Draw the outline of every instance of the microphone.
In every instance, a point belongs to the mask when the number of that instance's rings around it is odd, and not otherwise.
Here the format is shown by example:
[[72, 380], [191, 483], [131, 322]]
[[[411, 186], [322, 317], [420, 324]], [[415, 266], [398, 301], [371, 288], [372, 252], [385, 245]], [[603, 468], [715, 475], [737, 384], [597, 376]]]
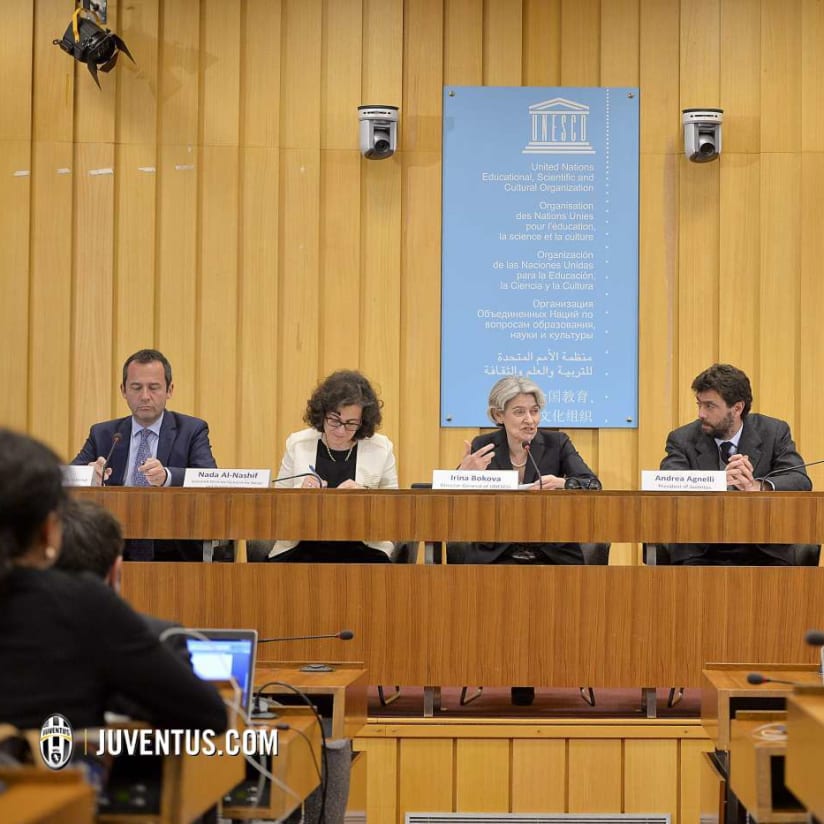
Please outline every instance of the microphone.
[[542, 489], [542, 474], [531, 452], [531, 441], [524, 441], [521, 446], [525, 451], [529, 459], [537, 474], [539, 489]]
[[765, 480], [777, 475], [824, 463], [824, 459], [791, 466], [774, 470], [759, 478], [754, 480]]
[[275, 637], [258, 640], [258, 644], [273, 642], [293, 641], [331, 639], [350, 640], [354, 638], [354, 631], [345, 629], [336, 633], [326, 634], [300, 636], [282, 637]]
[[754, 685], [760, 685], [766, 683], [776, 683], [794, 686], [810, 686], [810, 684], [768, 677], [760, 673], [754, 672], [750, 672], [747, 676], [747, 682]]
[[281, 482], [306, 477], [312, 477], [317, 480], [320, 488], [323, 486], [323, 480], [317, 472], [313, 471], [309, 471], [300, 473], [289, 476], [279, 477], [271, 481], [271, 486]]
[[805, 640], [808, 645], [815, 646], [824, 646], [824, 632], [815, 630], [811, 630], [806, 633]]
[[107, 455], [106, 455], [104, 464], [101, 471], [101, 486], [106, 486], [105, 472], [109, 465], [110, 460], [115, 449], [122, 439], [122, 436], [120, 432], [115, 432], [112, 438], [112, 445]]

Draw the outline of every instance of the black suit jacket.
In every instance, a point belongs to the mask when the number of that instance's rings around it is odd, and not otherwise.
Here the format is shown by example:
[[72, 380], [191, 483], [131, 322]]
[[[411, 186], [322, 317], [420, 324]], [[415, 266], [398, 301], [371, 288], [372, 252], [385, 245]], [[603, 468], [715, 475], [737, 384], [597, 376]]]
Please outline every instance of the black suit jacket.
[[[756, 413], [750, 413], [744, 418], [743, 428], [737, 452], [749, 456], [756, 478], [762, 478], [777, 470], [787, 470], [805, 463], [797, 451], [788, 425], [785, 421]], [[701, 470], [716, 470], [720, 468], [719, 451], [714, 438], [702, 431], [700, 422], [696, 420], [671, 432], [667, 438], [666, 449], [667, 454], [661, 463], [661, 469], [668, 470], [696, 469]], [[802, 466], [768, 478], [776, 490], [807, 491], [812, 490], [812, 482]], [[670, 555], [675, 562], [703, 554], [709, 546], [702, 544], [670, 545]], [[758, 545], [761, 550], [776, 557], [786, 557], [787, 545]]]
[[[596, 479], [595, 475], [583, 460], [566, 434], [549, 430], [539, 430], [531, 443], [531, 453], [542, 475], [550, 474], [566, 478]], [[454, 543], [447, 547], [450, 563], [492, 563], [511, 547], [510, 543]], [[501, 428], [493, 432], [478, 436], [472, 442], [470, 451], [474, 452], [491, 442], [495, 445], [494, 454], [488, 469], [513, 470], [505, 429]], [[579, 544], [540, 543], [528, 545], [539, 549], [559, 563], [585, 563]], [[528, 461], [524, 474], [524, 483], [531, 483], [539, 479], [532, 462]]]
[[[208, 435], [208, 426], [204, 420], [166, 409], [164, 415], [158, 440], [157, 459], [169, 470], [172, 486], [182, 486], [186, 468], [216, 468], [216, 463], [212, 453]], [[86, 442], [72, 463], [78, 465], [84, 465], [94, 461], [99, 457], [107, 455], [112, 446], [114, 435], [119, 432], [122, 439], [114, 448], [109, 465], [112, 471], [107, 485], [122, 486], [127, 473], [127, 465], [132, 427], [132, 417], [122, 418], [95, 424], [91, 428]]]

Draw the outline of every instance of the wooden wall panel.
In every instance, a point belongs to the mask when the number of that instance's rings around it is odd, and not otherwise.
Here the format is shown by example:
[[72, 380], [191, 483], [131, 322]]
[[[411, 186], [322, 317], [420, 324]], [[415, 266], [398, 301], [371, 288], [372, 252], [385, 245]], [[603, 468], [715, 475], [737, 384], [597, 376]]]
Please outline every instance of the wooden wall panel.
[[483, 85], [496, 86], [518, 86], [522, 84], [522, 4], [510, 2], [510, 0], [486, 0], [484, 7], [484, 52]]
[[[799, 341], [797, 373], [799, 377], [799, 413], [793, 433], [797, 442], [803, 444], [805, 460], [815, 460], [824, 455], [824, 428], [820, 424], [820, 411], [824, 402], [824, 384], [819, 380], [806, 378], [820, 373], [824, 359], [824, 337], [818, 333], [820, 322], [820, 307], [824, 306], [824, 280], [820, 277], [821, 263], [824, 258], [824, 234], [821, 230], [821, 217], [824, 213], [824, 156], [820, 153], [804, 153], [801, 159], [801, 208], [800, 273], [799, 288], [800, 294]], [[815, 487], [820, 489], [823, 478], [819, 471], [811, 470]]]
[[455, 771], [456, 775], [455, 808], [457, 812], [508, 812], [510, 808], [511, 763], [510, 742], [504, 739], [465, 739], [456, 741]]
[[561, 12], [562, 0], [523, 0], [523, 81], [525, 85], [544, 86], [560, 85], [562, 44], [561, 37]]
[[754, 380], [759, 376], [759, 353], [762, 341], [760, 288], [761, 217], [760, 210], [760, 165], [758, 155], [730, 153], [720, 171], [720, 199], [719, 300], [718, 304], [719, 330], [719, 358], [740, 367]]
[[801, 42], [801, 151], [824, 151], [824, 90], [819, 80], [824, 74], [824, 53], [821, 48], [821, 44], [824, 40], [824, 4], [815, 0], [802, 0]]
[[600, 11], [601, 5], [600, 0], [562, 0], [561, 27], [561, 40], [563, 45], [561, 57], [561, 84], [568, 86], [593, 86], [599, 84], [600, 70]]
[[513, 740], [512, 745], [512, 795], [511, 808], [512, 812], [562, 812], [567, 810], [566, 794], [567, 778], [567, 743], [562, 740]]
[[240, 129], [238, 243], [237, 445], [236, 460], [239, 466], [278, 467], [282, 446], [276, 439], [277, 375], [279, 366], [278, 287], [279, 218], [278, 213], [279, 179], [279, 113], [281, 6], [280, 1], [250, 0], [242, 6], [241, 21]]
[[[816, 343], [822, 176], [821, 3], [729, 0], [521, 0], [230, 0], [136, 0], [110, 3], [110, 25], [124, 36], [138, 62], [123, 61], [96, 88], [87, 71], [51, 43], [70, 23], [64, 0], [21, 0], [6, 22], [9, 35], [0, 134], [8, 170], [30, 169], [30, 179], [4, 177], [0, 197], [5, 329], [20, 356], [6, 361], [3, 377], [18, 389], [3, 400], [0, 416], [73, 455], [92, 421], [125, 411], [117, 391], [121, 360], [138, 346], [157, 345], [171, 358], [176, 376], [174, 408], [208, 416], [220, 461], [277, 466], [285, 436], [299, 426], [305, 399], [319, 377], [340, 366], [363, 368], [384, 391], [386, 432], [396, 443], [402, 484], [428, 478], [432, 468], [454, 466], [475, 430], [438, 429], [440, 306], [440, 160], [442, 84], [641, 85], [640, 327], [639, 430], [571, 432], [576, 444], [609, 486], [637, 486], [639, 469], [658, 465], [667, 431], [695, 415], [689, 381], [717, 357], [736, 363], [750, 373], [759, 410], [789, 418], [802, 453], [815, 458], [824, 448], [816, 418], [822, 400], [816, 382], [802, 379], [824, 369], [824, 346]], [[400, 151], [389, 161], [367, 162], [358, 153], [356, 105], [377, 102], [401, 106]], [[692, 165], [683, 157], [680, 109], [692, 105], [725, 107], [724, 153], [717, 163]], [[634, 547], [614, 547], [614, 561], [637, 561]]]
[[371, 815], [377, 817], [378, 821], [393, 824], [398, 820], [398, 805], [397, 782], [399, 758], [398, 759], [399, 742], [395, 739], [372, 739], [366, 745], [367, 768], [366, 773], [368, 803]]
[[618, 740], [598, 740], [578, 739], [569, 741], [568, 764], [568, 811], [572, 813], [593, 812], [613, 812], [623, 809], [622, 770], [622, 742]]
[[[111, 417], [113, 411], [111, 402], [113, 366], [111, 344], [113, 333], [113, 307], [114, 143], [75, 143], [74, 154], [74, 211], [72, 345], [72, 399], [70, 437], [72, 450], [78, 450], [84, 441], [90, 423]], [[104, 113], [91, 106], [86, 110], [88, 118], [98, 121], [105, 120]]]
[[[800, 2], [782, 3], [771, 0], [761, 0], [761, 151], [766, 153], [777, 152], [798, 152], [802, 146], [801, 129], [802, 124], [801, 107], [802, 94], [801, 75], [801, 43], [802, 6]], [[781, 117], [775, 116], [780, 111]]]
[[404, 740], [400, 742], [398, 810], [438, 811], [454, 809], [454, 745], [451, 739], [432, 738]]
[[[724, 118], [723, 149], [725, 153], [754, 153], [760, 150], [761, 122], [761, 22], [759, 5], [749, 0], [722, 0], [720, 10], [720, 36], [724, 46], [720, 53], [720, 97], [719, 106], [725, 110]], [[696, 105], [710, 105], [702, 102]]]
[[[800, 249], [800, 180], [801, 164], [799, 155], [764, 153], [761, 163], [761, 267], [760, 294], [763, 322], [761, 329], [760, 370], [753, 390], [755, 409], [794, 422], [801, 377], [795, 366], [798, 353], [798, 341]], [[785, 324], [786, 333], [770, 336], [769, 345], [764, 340], [778, 324]]]
[[10, 344], [0, 364], [0, 382], [9, 389], [0, 401], [0, 424], [26, 431], [29, 422], [30, 256], [29, 252], [32, 157], [32, 116], [34, 11], [32, 5], [16, 4], [4, 10], [3, 24], [0, 28], [0, 69], [4, 81], [0, 85], [0, 149], [2, 153], [0, 168], [0, 246], [3, 252], [2, 274], [0, 278], [0, 326]]
[[679, 779], [680, 795], [678, 811], [678, 817], [675, 824], [688, 824], [700, 819], [701, 805], [700, 780], [702, 752], [711, 752], [713, 748], [712, 742], [705, 740], [692, 740], [682, 739], [679, 743]]
[[629, 813], [645, 813], [676, 810], [678, 806], [678, 742], [671, 740], [639, 739], [624, 741], [624, 804], [623, 811]]

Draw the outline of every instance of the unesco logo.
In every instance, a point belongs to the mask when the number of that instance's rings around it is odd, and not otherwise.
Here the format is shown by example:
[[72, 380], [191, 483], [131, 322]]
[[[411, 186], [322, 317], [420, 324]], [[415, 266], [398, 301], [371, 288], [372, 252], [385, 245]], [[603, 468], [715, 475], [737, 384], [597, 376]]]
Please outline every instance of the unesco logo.
[[46, 766], [53, 770], [60, 770], [69, 762], [72, 752], [73, 734], [71, 725], [67, 718], [59, 714], [53, 714], [46, 719], [41, 727], [40, 740], [40, 752]]

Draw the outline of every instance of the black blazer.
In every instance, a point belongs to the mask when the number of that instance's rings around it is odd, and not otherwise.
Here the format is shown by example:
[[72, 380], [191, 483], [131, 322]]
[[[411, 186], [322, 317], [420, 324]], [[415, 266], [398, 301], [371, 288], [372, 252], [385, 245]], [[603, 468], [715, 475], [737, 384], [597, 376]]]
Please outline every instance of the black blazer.
[[[583, 460], [566, 434], [551, 430], [539, 430], [531, 444], [531, 452], [542, 475], [550, 474], [566, 478], [596, 479], [595, 475]], [[511, 547], [510, 543], [493, 543], [474, 542], [470, 543], [451, 543], [446, 547], [450, 563], [492, 563]], [[512, 470], [506, 433], [502, 427], [493, 432], [478, 436], [472, 441], [471, 448], [473, 452], [490, 443], [495, 444], [494, 455], [488, 469]], [[585, 563], [579, 544], [535, 543], [528, 546], [539, 549], [556, 563]], [[538, 477], [532, 462], [528, 460], [524, 475], [525, 484], [537, 481]]]
[[[570, 477], [596, 479], [595, 475], [583, 460], [566, 434], [553, 430], [539, 429], [531, 443], [531, 453], [543, 476], [549, 474], [566, 478]], [[495, 444], [494, 455], [488, 469], [509, 470], [513, 469], [510, 459], [506, 433], [502, 427], [493, 432], [478, 436], [472, 442], [470, 451], [474, 452], [490, 443]], [[529, 483], [539, 480], [531, 461], [525, 466], [524, 483]]]

